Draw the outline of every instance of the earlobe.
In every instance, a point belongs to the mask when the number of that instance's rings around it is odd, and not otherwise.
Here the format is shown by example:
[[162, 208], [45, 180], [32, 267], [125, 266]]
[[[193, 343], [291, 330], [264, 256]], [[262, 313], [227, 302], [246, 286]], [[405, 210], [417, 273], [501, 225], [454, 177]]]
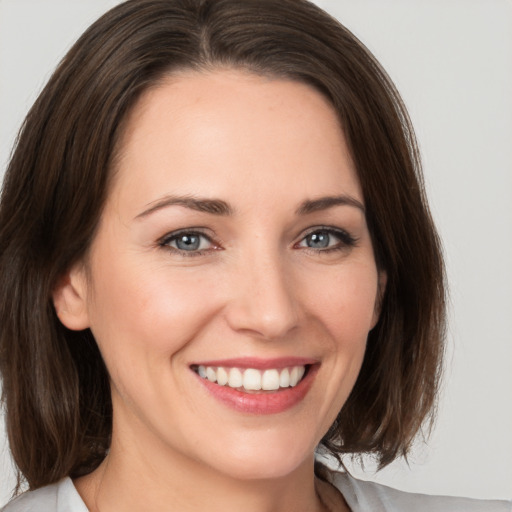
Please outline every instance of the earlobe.
[[52, 293], [53, 303], [58, 317], [62, 324], [69, 329], [74, 330], [82, 330], [89, 327], [89, 320], [86, 297], [86, 282], [85, 273], [81, 265], [77, 265], [61, 277], [56, 284]]
[[386, 290], [387, 280], [387, 274], [384, 270], [380, 270], [378, 276], [378, 285], [376, 297], [372, 322], [370, 331], [375, 327], [380, 317], [384, 295]]

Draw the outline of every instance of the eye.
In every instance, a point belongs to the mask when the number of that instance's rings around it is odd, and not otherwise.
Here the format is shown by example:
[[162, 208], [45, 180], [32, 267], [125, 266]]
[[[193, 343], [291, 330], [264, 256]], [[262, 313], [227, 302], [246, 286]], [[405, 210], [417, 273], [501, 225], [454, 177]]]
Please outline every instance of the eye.
[[163, 238], [160, 243], [161, 246], [182, 253], [189, 253], [186, 255], [197, 255], [205, 251], [217, 248], [210, 237], [202, 233], [194, 231], [181, 231], [177, 233], [172, 233]]
[[332, 234], [325, 231], [315, 232], [310, 234], [305, 237], [304, 242], [306, 246], [310, 248], [323, 249], [329, 247], [336, 239]]
[[302, 247], [315, 250], [322, 251], [339, 250], [354, 246], [356, 241], [350, 234], [340, 229], [328, 228], [321, 228], [310, 232], [298, 243], [298, 247]]

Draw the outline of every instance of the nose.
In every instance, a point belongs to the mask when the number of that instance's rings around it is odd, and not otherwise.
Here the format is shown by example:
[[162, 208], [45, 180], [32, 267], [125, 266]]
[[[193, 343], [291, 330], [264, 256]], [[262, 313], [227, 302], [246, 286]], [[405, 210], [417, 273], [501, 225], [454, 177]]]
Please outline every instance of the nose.
[[245, 260], [232, 280], [229, 300], [226, 309], [226, 319], [232, 329], [259, 338], [271, 340], [284, 337], [298, 326], [298, 307], [295, 295], [293, 291], [294, 283], [278, 255], [263, 257], [254, 257]]

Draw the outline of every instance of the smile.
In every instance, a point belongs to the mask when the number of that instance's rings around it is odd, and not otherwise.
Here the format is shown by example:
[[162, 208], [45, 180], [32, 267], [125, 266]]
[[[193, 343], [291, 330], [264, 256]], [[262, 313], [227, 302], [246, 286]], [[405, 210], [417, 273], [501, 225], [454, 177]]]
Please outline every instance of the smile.
[[320, 365], [318, 360], [306, 358], [291, 357], [278, 359], [268, 359], [246, 358], [198, 362], [190, 366], [203, 388], [211, 396], [224, 405], [238, 412], [261, 415], [282, 413], [299, 405], [306, 397], [318, 373]]
[[262, 370], [254, 368], [246, 368], [244, 369], [219, 366], [217, 367], [200, 365], [192, 369], [201, 377], [213, 383], [246, 392], [263, 391], [278, 391], [276, 390], [297, 386], [306, 373], [306, 365], [298, 365], [280, 369], [274, 368]]

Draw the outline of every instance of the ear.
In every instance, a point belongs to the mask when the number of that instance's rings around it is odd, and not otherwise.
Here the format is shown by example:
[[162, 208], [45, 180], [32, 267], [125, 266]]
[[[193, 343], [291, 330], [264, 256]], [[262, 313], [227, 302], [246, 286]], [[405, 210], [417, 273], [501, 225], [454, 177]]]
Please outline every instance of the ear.
[[87, 307], [87, 281], [83, 264], [80, 263], [75, 265], [65, 274], [59, 279], [52, 293], [53, 303], [58, 317], [62, 324], [69, 329], [74, 330], [82, 330], [89, 327], [89, 319]]
[[373, 317], [370, 331], [375, 327], [379, 319], [382, 307], [382, 304], [386, 288], [387, 282], [387, 273], [383, 270], [378, 270], [378, 284]]

